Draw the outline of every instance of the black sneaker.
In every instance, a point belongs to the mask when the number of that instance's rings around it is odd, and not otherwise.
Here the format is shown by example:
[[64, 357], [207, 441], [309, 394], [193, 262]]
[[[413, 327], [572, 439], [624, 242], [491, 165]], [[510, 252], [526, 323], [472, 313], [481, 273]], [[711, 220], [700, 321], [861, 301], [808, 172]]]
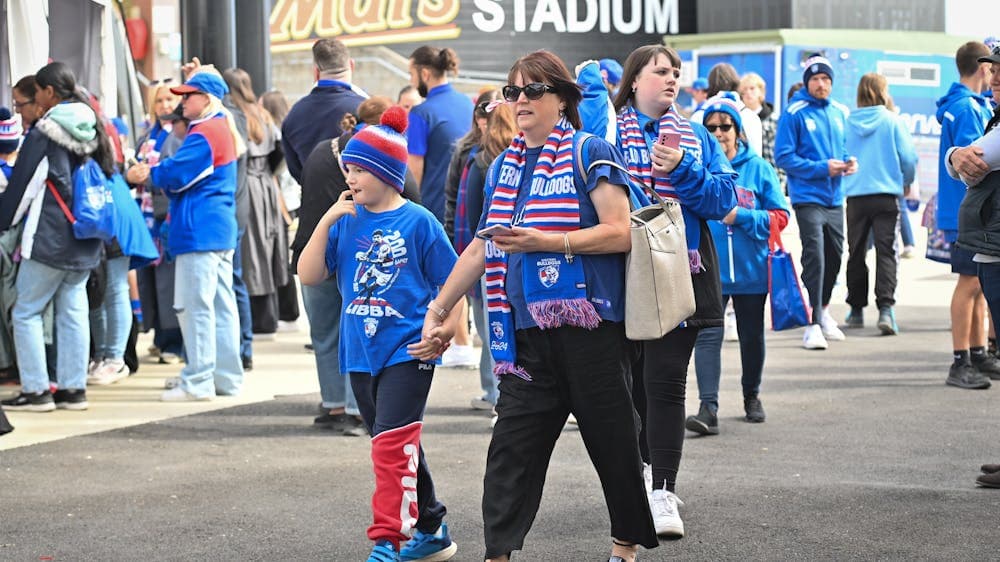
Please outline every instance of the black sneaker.
[[346, 422], [342, 430], [342, 434], [349, 436], [368, 436], [368, 431], [362, 420], [355, 416], [348, 416]]
[[981, 373], [969, 363], [953, 363], [950, 368], [946, 384], [966, 389], [988, 389], [991, 385], [989, 378]]
[[12, 411], [49, 412], [56, 410], [56, 406], [53, 400], [52, 394], [47, 390], [40, 393], [26, 393], [22, 391], [17, 397], [1, 401], [0, 404], [6, 409]]
[[60, 389], [55, 392], [53, 396], [56, 408], [60, 409], [75, 410], [86, 410], [89, 405], [86, 396], [86, 391], [83, 389]]
[[745, 416], [746, 421], [752, 423], [762, 423], [766, 420], [766, 415], [761, 402], [758, 398], [754, 397], [752, 398], [747, 398], [744, 400]]
[[242, 366], [244, 372], [248, 372], [253, 370], [253, 362], [251, 357], [245, 356], [241, 358], [242, 360]]
[[688, 416], [685, 423], [685, 427], [689, 430], [702, 435], [716, 435], [719, 433], [717, 415], [712, 411], [708, 405], [703, 403], [700, 407], [699, 412], [696, 416]]
[[341, 431], [347, 422], [348, 415], [344, 414], [331, 414], [328, 410], [314, 418], [314, 426], [325, 429], [333, 429], [337, 431]]
[[864, 309], [860, 307], [852, 307], [845, 320], [845, 327], [849, 329], [860, 329], [864, 327]]
[[974, 356], [971, 357], [971, 362], [976, 371], [990, 379], [996, 380], [1000, 380], [1000, 361], [994, 356], [987, 353], [982, 356], [982, 358], [978, 359]]

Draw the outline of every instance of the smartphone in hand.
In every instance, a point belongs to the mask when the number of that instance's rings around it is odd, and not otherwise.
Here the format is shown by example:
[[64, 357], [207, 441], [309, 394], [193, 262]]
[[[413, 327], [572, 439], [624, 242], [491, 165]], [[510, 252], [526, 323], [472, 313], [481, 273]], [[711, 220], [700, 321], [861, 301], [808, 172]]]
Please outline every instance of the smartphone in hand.
[[669, 147], [676, 150], [680, 149], [681, 134], [674, 132], [669, 132], [665, 131], [660, 133], [656, 144], [658, 144]]
[[[657, 140], [657, 144], [669, 147], [676, 150], [680, 149], [681, 134], [675, 132], [661, 131]], [[664, 177], [665, 175], [660, 172], [654, 167], [651, 174], [655, 177]]]
[[513, 230], [509, 227], [501, 225], [494, 225], [480, 230], [476, 233], [480, 237], [488, 240], [497, 235], [506, 236], [510, 236], [514, 234]]

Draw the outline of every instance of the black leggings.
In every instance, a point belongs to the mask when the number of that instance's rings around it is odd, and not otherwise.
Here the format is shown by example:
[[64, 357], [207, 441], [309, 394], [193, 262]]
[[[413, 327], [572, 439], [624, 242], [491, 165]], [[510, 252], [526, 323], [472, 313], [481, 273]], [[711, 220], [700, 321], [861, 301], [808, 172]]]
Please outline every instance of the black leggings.
[[646, 397], [646, 407], [643, 425], [646, 429], [654, 489], [675, 490], [676, 478], [681, 458], [685, 427], [685, 396], [687, 372], [698, 332], [697, 328], [676, 328], [660, 339], [643, 342], [643, 365], [642, 374]]

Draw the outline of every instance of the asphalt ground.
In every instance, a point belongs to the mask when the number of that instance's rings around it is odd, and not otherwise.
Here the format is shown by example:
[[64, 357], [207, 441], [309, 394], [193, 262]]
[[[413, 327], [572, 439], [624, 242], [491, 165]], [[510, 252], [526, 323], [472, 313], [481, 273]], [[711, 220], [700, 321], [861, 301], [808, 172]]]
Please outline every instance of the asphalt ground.
[[[948, 305], [953, 280], [944, 267], [919, 260], [902, 260], [897, 314], [901, 336], [880, 337], [870, 308], [867, 326], [821, 352], [800, 349], [801, 330], [768, 334], [768, 355], [761, 397], [768, 415], [766, 424], [743, 423], [737, 343], [724, 344], [719, 436], [687, 439], [677, 486], [688, 536], [640, 553], [639, 560], [1000, 560], [1000, 491], [975, 487], [979, 464], [1000, 461], [1000, 385], [977, 392], [944, 385], [949, 359]], [[310, 426], [319, 398], [309, 387], [309, 357], [300, 350], [305, 334], [280, 335], [278, 342], [259, 344], [247, 387], [251, 403], [217, 401], [191, 408], [156, 402], [158, 382], [177, 368], [144, 365], [138, 376], [92, 393], [89, 412], [13, 413], [16, 432], [0, 438], [0, 560], [365, 560], [371, 546], [365, 535], [372, 485], [368, 439], [336, 435]], [[490, 434], [488, 414], [468, 408], [479, 387], [477, 372], [440, 369], [425, 414], [424, 447], [459, 550], [454, 561], [480, 561], [484, 553], [481, 512], [482, 477]], [[553, 455], [541, 509], [517, 561], [603, 561], [610, 551], [608, 516], [598, 483], [576, 429], [566, 428]], [[689, 414], [698, 410], [693, 368], [688, 391]], [[109, 431], [108, 419], [125, 411], [137, 414]], [[833, 315], [842, 318], [847, 308], [835, 303]], [[833, 302], [844, 302], [840, 287]]]

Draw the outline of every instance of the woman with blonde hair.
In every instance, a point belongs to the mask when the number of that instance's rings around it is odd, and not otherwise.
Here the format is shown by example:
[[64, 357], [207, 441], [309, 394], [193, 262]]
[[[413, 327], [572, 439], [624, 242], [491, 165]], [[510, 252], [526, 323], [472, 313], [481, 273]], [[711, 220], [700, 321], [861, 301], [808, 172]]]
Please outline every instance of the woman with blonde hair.
[[848, 118], [846, 136], [847, 155], [859, 158], [858, 172], [843, 179], [847, 205], [846, 213], [849, 250], [846, 272], [848, 296], [847, 301], [851, 308], [846, 324], [850, 328], [860, 328], [864, 326], [863, 310], [868, 304], [869, 281], [866, 260], [869, 239], [873, 238], [876, 251], [875, 295], [879, 313], [877, 326], [883, 335], [895, 335], [898, 331], [894, 311], [897, 270], [896, 234], [900, 216], [899, 202], [904, 191], [914, 180], [917, 157], [913, 141], [901, 119], [892, 111], [893, 105], [885, 78], [875, 72], [863, 75], [857, 89], [857, 108]]

